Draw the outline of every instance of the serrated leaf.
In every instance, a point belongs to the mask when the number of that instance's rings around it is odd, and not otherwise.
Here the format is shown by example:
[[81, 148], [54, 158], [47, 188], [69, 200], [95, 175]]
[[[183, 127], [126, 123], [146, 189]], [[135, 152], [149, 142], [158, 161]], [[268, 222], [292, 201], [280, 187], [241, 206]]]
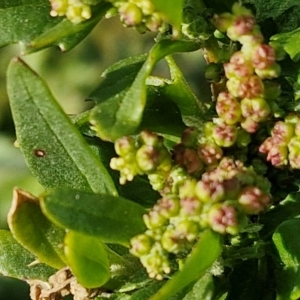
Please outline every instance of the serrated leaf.
[[176, 36], [179, 34], [182, 21], [182, 14], [184, 1], [182, 0], [163, 0], [165, 1], [158, 0], [154, 0], [152, 1], [155, 6], [163, 15], [167, 22], [169, 22], [173, 27], [173, 35]]
[[11, 207], [8, 216], [8, 224], [10, 229], [16, 240], [37, 257], [39, 261], [58, 269], [59, 269], [65, 266], [63, 260], [63, 243], [65, 232], [63, 229], [57, 227], [46, 218], [40, 209], [39, 200], [28, 193], [19, 189], [15, 188]]
[[103, 2], [93, 7], [92, 18], [79, 24], [74, 24], [65, 18], [57, 17], [54, 18], [50, 16], [50, 2], [43, 0], [8, 0], [0, 3], [0, 47], [10, 44], [20, 43], [23, 54], [37, 51], [43, 48], [58, 44], [63, 51], [69, 50], [80, 42], [87, 35], [103, 16], [110, 6], [107, 2]]
[[279, 42], [283, 47], [286, 52], [290, 55], [291, 59], [295, 62], [299, 61], [300, 57], [300, 50], [298, 46], [300, 42], [300, 28], [290, 32], [277, 34], [273, 36], [272, 36], [271, 40], [273, 40]]
[[141, 206], [124, 198], [101, 194], [101, 195], [85, 193], [79, 191], [62, 189], [55, 189], [42, 197], [41, 201], [41, 205], [44, 212], [52, 221], [65, 228], [100, 238], [104, 242], [121, 244], [128, 247], [130, 238], [146, 230], [145, 224], [143, 222], [142, 217], [146, 210]]
[[299, 271], [300, 263], [300, 239], [298, 238], [300, 226], [300, 219], [292, 219], [294, 220], [289, 220], [282, 223], [277, 227], [272, 237], [273, 242], [277, 250], [279, 256], [283, 264], [283, 268], [276, 270], [278, 299], [289, 299], [294, 300], [299, 299], [300, 295], [300, 269]]
[[[183, 52], [194, 51], [198, 49], [199, 45], [193, 42], [165, 40], [161, 40], [152, 48], [146, 60], [139, 69], [133, 62], [128, 60], [129, 67], [126, 63], [116, 67], [116, 73], [114, 73], [114, 82], [123, 81], [124, 73], [123, 68], [133, 70], [129, 77], [130, 81], [125, 78], [125, 83], [121, 91], [122, 86], [117, 83], [117, 90], [114, 94], [109, 88], [109, 97], [104, 96], [105, 101], [101, 100], [99, 104], [91, 112], [90, 120], [100, 138], [104, 140], [115, 140], [123, 136], [133, 134], [141, 123], [146, 103], [147, 94], [146, 79], [151, 73], [156, 63], [161, 59], [168, 55], [178, 52]], [[134, 68], [130, 68], [133, 64]]]
[[42, 79], [29, 68], [23, 61], [15, 59], [10, 64], [8, 70], [8, 93], [14, 121], [16, 129], [17, 140], [26, 162], [33, 175], [38, 179], [41, 184], [47, 188], [56, 187], [65, 187], [99, 193], [117, 194], [114, 184], [108, 172], [100, 161], [96, 157], [88, 146], [79, 132], [62, 110], [53, 97], [47, 86]]
[[82, 285], [87, 288], [94, 288], [99, 287], [106, 283], [110, 279], [109, 262], [108, 257], [105, 248], [106, 246], [97, 238], [73, 231], [69, 231], [65, 238], [65, 255], [72, 272], [76, 277], [78, 281]]
[[198, 242], [195, 246], [190, 255], [187, 259], [182, 269], [173, 276], [155, 295], [150, 298], [150, 300], [166, 300], [173, 295], [192, 282], [196, 280], [203, 275], [206, 270], [211, 266], [221, 253], [222, 249], [221, 240], [219, 235], [209, 230], [205, 230], [202, 234]]
[[29, 251], [24, 248], [15, 240], [10, 232], [6, 230], [0, 230], [0, 273], [4, 275], [24, 280], [25, 279], [38, 279], [46, 281], [48, 280], [49, 276], [53, 275], [56, 271], [56, 270], [44, 264], [39, 263], [35, 264], [35, 257]]

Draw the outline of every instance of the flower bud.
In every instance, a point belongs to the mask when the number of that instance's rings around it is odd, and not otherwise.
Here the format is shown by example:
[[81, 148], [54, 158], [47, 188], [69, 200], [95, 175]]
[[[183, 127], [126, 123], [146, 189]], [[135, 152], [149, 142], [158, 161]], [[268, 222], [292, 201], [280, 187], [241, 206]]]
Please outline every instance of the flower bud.
[[213, 205], [210, 209], [208, 213], [208, 221], [212, 230], [213, 230], [221, 234], [224, 234], [228, 233], [232, 235], [234, 235], [238, 234], [239, 230], [239, 226], [236, 208], [231, 205], [224, 203], [218, 203]]
[[216, 144], [211, 142], [207, 142], [209, 143], [200, 144], [198, 147], [197, 151], [200, 158], [204, 164], [209, 165], [213, 165], [217, 163], [222, 157], [223, 156], [223, 152], [221, 148]]
[[149, 253], [153, 243], [153, 241], [148, 235], [144, 234], [141, 234], [134, 237], [130, 240], [131, 247], [130, 252], [134, 255], [138, 257], [140, 257], [144, 255]]
[[233, 125], [229, 125], [225, 123], [219, 123], [221, 124], [215, 125], [213, 132], [212, 131], [212, 136], [216, 144], [221, 147], [228, 147], [232, 146], [235, 142], [237, 137], [237, 127], [236, 127]]
[[270, 113], [270, 108], [268, 104], [263, 98], [257, 97], [256, 98], [248, 99], [250, 98], [245, 98], [241, 100], [241, 106], [242, 116], [246, 118], [251, 118], [253, 121], [258, 123], [266, 120]]
[[254, 68], [257, 69], [262, 70], [267, 68], [274, 64], [276, 59], [275, 54], [275, 50], [270, 46], [266, 44], [260, 44], [254, 49], [252, 59], [252, 63]]
[[142, 11], [138, 6], [133, 3], [128, 2], [126, 3], [124, 2], [119, 9], [120, 18], [122, 22], [124, 22], [125, 25], [130, 26], [135, 26], [141, 23], [143, 18]]
[[269, 195], [265, 193], [257, 187], [255, 186], [246, 186], [241, 192], [239, 196], [238, 200], [244, 211], [248, 214], [258, 214], [263, 211], [270, 205], [271, 199]]

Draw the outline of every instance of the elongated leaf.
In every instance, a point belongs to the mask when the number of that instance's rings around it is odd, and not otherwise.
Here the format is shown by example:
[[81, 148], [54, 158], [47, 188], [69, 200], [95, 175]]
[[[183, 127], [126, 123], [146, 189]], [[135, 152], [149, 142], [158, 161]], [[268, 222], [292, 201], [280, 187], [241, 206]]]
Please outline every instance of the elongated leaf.
[[109, 4], [104, 1], [93, 8], [92, 18], [79, 24], [75, 24], [64, 18], [54, 18], [50, 16], [50, 2], [43, 0], [9, 0], [0, 2], [0, 47], [10, 44], [19, 43], [22, 47], [22, 53], [29, 53], [54, 45], [59, 45], [61, 49], [65, 51], [70, 49], [80, 42], [92, 29], [100, 20], [110, 6]]
[[277, 270], [276, 274], [278, 287], [278, 299], [299, 299], [300, 295], [300, 239], [298, 238], [299, 234], [300, 226], [300, 219], [292, 219], [284, 222], [277, 227], [272, 237], [273, 241], [283, 265], [281, 269]]
[[[123, 136], [133, 134], [141, 123], [146, 103], [147, 94], [146, 85], [146, 79], [151, 73], [156, 63], [161, 59], [168, 55], [178, 52], [196, 51], [199, 47], [197, 43], [183, 41], [161, 40], [152, 48], [146, 60], [140, 68], [137, 68], [135, 62], [129, 61], [128, 64], [134, 64], [134, 68], [128, 67], [124, 64], [120, 64], [117, 71], [117, 76], [114, 76], [114, 81], [123, 80], [124, 73], [123, 68], [133, 70], [130, 76], [130, 80], [125, 80], [125, 86], [124, 84], [125, 93], [120, 92], [120, 85], [118, 85], [117, 93], [111, 94], [111, 89], [109, 90], [110, 98], [106, 99], [106, 101], [100, 103], [91, 111], [90, 121], [94, 126], [99, 136], [105, 140], [115, 140]], [[126, 86], [132, 82], [133, 83], [126, 89]], [[133, 82], [131, 76], [135, 74]]]
[[8, 71], [8, 92], [14, 121], [16, 129], [17, 140], [25, 158], [28, 167], [41, 184], [48, 188], [53, 187], [67, 187], [87, 191], [92, 191], [98, 193], [116, 194], [117, 193], [110, 175], [102, 164], [92, 152], [78, 131], [56, 102], [48, 88], [42, 79], [36, 75], [23, 61], [14, 59], [10, 64]]
[[42, 280], [47, 281], [48, 277], [54, 274], [56, 270], [44, 264], [34, 264], [36, 258], [29, 251], [24, 248], [15, 240], [10, 232], [6, 230], [0, 230], [0, 273], [4, 275], [24, 280], [25, 279], [38, 279]]
[[129, 246], [129, 241], [133, 236], [142, 232], [146, 229], [142, 219], [145, 209], [141, 206], [135, 203], [120, 197], [116, 197], [108, 195], [100, 195], [84, 193], [79, 191], [60, 189], [55, 189], [44, 196], [41, 203], [44, 213], [54, 222], [66, 228], [86, 234], [98, 237], [104, 242], [121, 244], [125, 246]]
[[47, 264], [55, 268], [59, 269], [65, 266], [63, 259], [63, 242], [65, 234], [65, 231], [51, 223], [43, 214], [40, 208], [39, 200], [28, 193], [18, 189], [15, 189], [11, 208], [8, 215], [8, 222], [10, 229], [17, 241], [36, 256], [39, 261]]
[[105, 249], [105, 245], [97, 238], [85, 235], [74, 231], [71, 231], [67, 233], [65, 240], [65, 255], [72, 272], [76, 277], [79, 283], [88, 288], [95, 288], [101, 286], [108, 281], [110, 277], [109, 266], [109, 262], [107, 254]]
[[155, 295], [150, 298], [150, 300], [163, 300], [167, 299], [174, 294], [179, 291], [190, 283], [198, 279], [214, 262], [218, 258], [220, 254], [222, 249], [220, 237], [219, 235], [209, 230], [203, 232], [200, 239], [187, 259], [181, 271], [175, 274]]

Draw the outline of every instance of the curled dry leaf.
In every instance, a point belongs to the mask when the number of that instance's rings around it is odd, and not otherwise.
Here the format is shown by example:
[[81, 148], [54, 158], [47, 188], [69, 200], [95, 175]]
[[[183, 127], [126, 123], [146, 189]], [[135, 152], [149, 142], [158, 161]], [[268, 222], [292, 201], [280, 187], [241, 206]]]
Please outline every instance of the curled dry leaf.
[[27, 281], [30, 286], [30, 295], [32, 300], [59, 300], [68, 295], [71, 294], [74, 296], [74, 300], [89, 300], [94, 298], [99, 295], [99, 289], [87, 289], [78, 283], [76, 279], [72, 274], [69, 268], [67, 267], [60, 270], [53, 275], [49, 277], [48, 283], [40, 280], [29, 280]]

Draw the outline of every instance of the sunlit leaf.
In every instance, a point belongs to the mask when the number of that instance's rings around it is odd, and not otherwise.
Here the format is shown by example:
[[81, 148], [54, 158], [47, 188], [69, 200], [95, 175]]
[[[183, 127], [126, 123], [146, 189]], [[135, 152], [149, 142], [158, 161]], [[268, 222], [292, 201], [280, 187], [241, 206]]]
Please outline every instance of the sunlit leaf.
[[277, 227], [272, 237], [273, 241], [283, 265], [280, 269], [276, 270], [276, 274], [278, 287], [278, 299], [282, 300], [285, 299], [289, 299], [294, 300], [299, 299], [300, 295], [300, 239], [298, 238], [300, 227], [300, 219], [292, 219], [294, 220], [289, 220], [282, 223]]
[[[100, 99], [100, 102], [91, 112], [90, 120], [101, 139], [113, 141], [123, 136], [133, 134], [141, 123], [145, 107], [146, 107], [147, 93], [146, 79], [151, 73], [156, 63], [161, 59], [168, 55], [178, 52], [196, 51], [199, 47], [198, 43], [183, 41], [161, 40], [152, 48], [145, 62], [141, 65], [134, 60], [130, 60], [121, 63], [111, 70], [113, 70], [113, 74], [110, 70], [107, 75], [112, 84], [117, 86], [115, 94], [110, 86], [107, 94], [104, 95], [104, 101]], [[128, 78], [123, 76], [127, 69], [130, 70]], [[115, 84], [119, 81], [125, 84]], [[111, 77], [115, 80], [111, 81]]]
[[99, 238], [104, 242], [122, 244], [128, 247], [130, 238], [142, 232], [146, 229], [142, 219], [143, 214], [145, 214], [145, 209], [141, 206], [124, 198], [100, 194], [102, 195], [84, 193], [79, 191], [60, 189], [55, 189], [42, 197], [42, 208], [47, 216], [54, 222], [66, 228]]
[[109, 262], [106, 250], [105, 249], [105, 245], [97, 238], [73, 231], [69, 231], [66, 236], [65, 241], [65, 255], [72, 272], [76, 277], [79, 283], [88, 288], [95, 288], [101, 286], [108, 281], [110, 277], [109, 266]]
[[94, 154], [84, 140], [80, 133], [62, 110], [53, 97], [47, 86], [42, 79], [29, 68], [25, 63], [20, 60], [15, 59], [10, 64], [8, 71], [8, 92], [14, 121], [16, 129], [17, 140], [29, 168], [38, 181], [47, 188], [54, 187], [67, 187], [87, 191], [92, 191], [98, 193], [116, 194], [116, 190], [112, 180], [108, 172], [99, 159]]
[[5, 230], [0, 230], [0, 273], [4, 275], [20, 279], [38, 279], [42, 280], [47, 281], [48, 277], [54, 274], [56, 270], [44, 264], [39, 263], [35, 263], [36, 259], [29, 251], [24, 248], [17, 242], [9, 231]]
[[166, 300], [173, 295], [192, 282], [198, 279], [214, 262], [218, 258], [221, 253], [222, 248], [220, 236], [217, 234], [209, 230], [203, 232], [198, 242], [195, 246], [190, 255], [185, 262], [185, 263], [181, 270], [172, 277], [155, 295], [150, 298], [150, 300]]
[[9, 0], [0, 2], [0, 47], [10, 44], [20, 43], [22, 53], [28, 53], [40, 50], [40, 49], [54, 45], [58, 45], [64, 51], [69, 50], [79, 43], [85, 37], [100, 20], [110, 6], [107, 2], [103, 2], [94, 7], [92, 13], [92, 18], [79, 24], [74, 24], [65, 18], [59, 17], [54, 18], [50, 16], [50, 2], [43, 0]]
[[59, 269], [65, 266], [65, 264], [62, 259], [63, 257], [63, 242], [65, 234], [65, 231], [51, 223], [43, 214], [40, 208], [39, 200], [28, 193], [19, 189], [15, 189], [11, 208], [8, 215], [8, 222], [10, 229], [17, 241], [36, 256], [39, 261], [47, 264], [55, 268]]

